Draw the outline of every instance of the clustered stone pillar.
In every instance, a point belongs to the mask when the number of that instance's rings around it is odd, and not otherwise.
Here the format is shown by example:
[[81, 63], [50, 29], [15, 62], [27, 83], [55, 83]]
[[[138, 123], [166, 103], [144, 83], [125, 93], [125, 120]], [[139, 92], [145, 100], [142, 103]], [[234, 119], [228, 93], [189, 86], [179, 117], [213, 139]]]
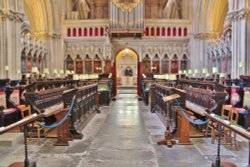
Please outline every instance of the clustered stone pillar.
[[21, 63], [20, 65], [21, 59], [21, 26], [23, 22], [24, 12], [24, 0], [1, 0], [0, 7], [0, 37], [1, 35], [0, 42], [0, 78], [5, 78], [16, 79], [20, 77], [18, 73], [19, 69], [20, 71]]
[[231, 20], [232, 24], [232, 66], [231, 70], [233, 78], [237, 78], [241, 75], [250, 75], [250, 23], [250, 3], [246, 3], [249, 1], [239, 1], [239, 4], [236, 5], [233, 0], [229, 0], [229, 11], [228, 16]]
[[[51, 72], [52, 72], [56, 69], [58, 71], [63, 70], [64, 59], [63, 54], [64, 49], [63, 48], [63, 40], [59, 34], [55, 34], [51, 35], [47, 35], [47, 41], [46, 39], [48, 46], [48, 50], [49, 54], [47, 60], [48, 58], [48, 67], [50, 71]], [[51, 74], [52, 76], [54, 75], [52, 74]]]

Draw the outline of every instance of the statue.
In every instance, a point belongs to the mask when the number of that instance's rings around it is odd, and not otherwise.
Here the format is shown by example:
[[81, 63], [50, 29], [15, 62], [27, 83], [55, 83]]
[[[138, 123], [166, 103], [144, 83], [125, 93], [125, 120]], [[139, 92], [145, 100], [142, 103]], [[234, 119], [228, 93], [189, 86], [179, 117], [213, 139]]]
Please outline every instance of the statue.
[[133, 76], [133, 72], [131, 68], [132, 67], [126, 67], [125, 72], [126, 73], [123, 75], [128, 76], [130, 77]]

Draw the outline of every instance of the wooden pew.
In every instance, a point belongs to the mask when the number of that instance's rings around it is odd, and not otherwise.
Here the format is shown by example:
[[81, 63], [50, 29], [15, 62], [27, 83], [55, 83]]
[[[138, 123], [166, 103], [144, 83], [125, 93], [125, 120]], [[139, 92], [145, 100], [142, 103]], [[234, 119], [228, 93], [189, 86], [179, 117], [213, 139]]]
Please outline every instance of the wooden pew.
[[[47, 126], [53, 126], [53, 124], [60, 121], [68, 111], [66, 108], [64, 111], [63, 94], [63, 90], [65, 90], [65, 88], [56, 88], [54, 89], [49, 89], [42, 91], [42, 90], [38, 92], [29, 92], [25, 93], [26, 101], [26, 103], [32, 107], [32, 113], [35, 113], [42, 114], [44, 118], [39, 121], [44, 121], [46, 127]], [[68, 121], [64, 121], [57, 129], [57, 141], [54, 145], [68, 145], [68, 140], [70, 140], [68, 129], [69, 123]]]

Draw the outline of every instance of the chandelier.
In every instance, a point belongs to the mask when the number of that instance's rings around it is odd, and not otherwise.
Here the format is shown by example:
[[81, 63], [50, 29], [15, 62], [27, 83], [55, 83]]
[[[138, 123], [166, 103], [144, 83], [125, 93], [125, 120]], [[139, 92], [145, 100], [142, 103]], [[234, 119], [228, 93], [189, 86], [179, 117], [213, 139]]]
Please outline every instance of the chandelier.
[[112, 0], [115, 5], [124, 12], [124, 11], [128, 10], [130, 12], [135, 8], [137, 7], [141, 0]]

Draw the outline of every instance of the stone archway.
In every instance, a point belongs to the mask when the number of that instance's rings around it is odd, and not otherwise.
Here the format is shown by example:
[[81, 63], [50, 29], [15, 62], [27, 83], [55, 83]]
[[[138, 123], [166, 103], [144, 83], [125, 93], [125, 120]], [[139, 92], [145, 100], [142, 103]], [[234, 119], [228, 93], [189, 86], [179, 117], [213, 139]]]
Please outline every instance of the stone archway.
[[141, 65], [139, 61], [139, 55], [132, 49], [128, 48], [124, 48], [117, 53], [114, 60], [114, 67], [113, 74], [115, 78], [114, 84], [115, 94], [117, 93], [117, 89], [120, 88], [126, 88], [137, 89], [137, 93], [140, 94], [139, 89], [140, 91], [140, 81], [141, 69]]

